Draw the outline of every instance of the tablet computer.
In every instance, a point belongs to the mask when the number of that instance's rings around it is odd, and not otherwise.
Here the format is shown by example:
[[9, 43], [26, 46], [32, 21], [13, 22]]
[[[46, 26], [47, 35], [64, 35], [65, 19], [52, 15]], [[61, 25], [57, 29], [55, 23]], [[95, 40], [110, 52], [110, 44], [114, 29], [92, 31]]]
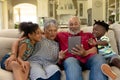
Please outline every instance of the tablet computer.
[[73, 52], [71, 52], [72, 48], [73, 48], [77, 45], [81, 45], [81, 37], [79, 36], [70, 36], [72, 37], [68, 37], [68, 52], [71, 53]]

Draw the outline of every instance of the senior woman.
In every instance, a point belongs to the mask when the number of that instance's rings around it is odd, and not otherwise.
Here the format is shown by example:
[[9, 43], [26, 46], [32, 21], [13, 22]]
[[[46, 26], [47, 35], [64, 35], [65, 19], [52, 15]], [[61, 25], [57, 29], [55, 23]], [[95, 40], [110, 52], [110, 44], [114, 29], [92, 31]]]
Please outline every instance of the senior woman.
[[34, 56], [33, 54], [29, 59], [29, 60], [31, 67], [30, 72], [30, 76], [31, 80], [60, 80], [60, 76], [61, 76], [59, 67], [55, 64], [60, 60], [58, 59], [62, 59], [64, 57], [64, 53], [67, 51], [60, 51], [59, 53], [59, 48], [58, 43], [54, 41], [55, 37], [56, 37], [58, 28], [58, 25], [56, 21], [57, 20], [51, 19], [47, 21], [46, 21], [44, 25], [44, 36], [41, 41], [37, 43], [35, 47], [35, 51], [33, 52]]

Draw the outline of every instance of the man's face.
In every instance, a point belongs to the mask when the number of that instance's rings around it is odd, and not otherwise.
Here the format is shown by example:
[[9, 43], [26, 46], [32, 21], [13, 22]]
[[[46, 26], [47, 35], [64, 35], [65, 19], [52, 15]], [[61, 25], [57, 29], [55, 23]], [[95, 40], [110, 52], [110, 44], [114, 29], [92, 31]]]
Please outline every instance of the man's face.
[[69, 28], [71, 32], [76, 34], [77, 33], [80, 31], [80, 23], [78, 19], [79, 18], [74, 17], [70, 19], [69, 22]]

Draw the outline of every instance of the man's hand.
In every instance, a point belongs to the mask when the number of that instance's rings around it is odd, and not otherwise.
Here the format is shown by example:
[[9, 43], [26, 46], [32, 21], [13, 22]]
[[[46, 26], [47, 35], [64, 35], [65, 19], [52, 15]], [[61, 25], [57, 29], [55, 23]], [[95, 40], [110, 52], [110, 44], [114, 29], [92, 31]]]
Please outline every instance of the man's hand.
[[82, 56], [86, 55], [86, 52], [82, 45], [76, 45], [75, 48], [72, 49], [72, 52], [73, 54]]

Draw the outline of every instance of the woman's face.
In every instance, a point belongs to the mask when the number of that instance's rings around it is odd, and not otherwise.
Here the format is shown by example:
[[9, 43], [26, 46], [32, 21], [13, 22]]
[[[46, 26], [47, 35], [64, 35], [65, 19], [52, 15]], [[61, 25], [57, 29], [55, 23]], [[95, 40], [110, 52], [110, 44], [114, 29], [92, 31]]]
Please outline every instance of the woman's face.
[[45, 36], [47, 39], [54, 40], [56, 37], [58, 28], [54, 25], [51, 25], [49, 26], [44, 30]]

